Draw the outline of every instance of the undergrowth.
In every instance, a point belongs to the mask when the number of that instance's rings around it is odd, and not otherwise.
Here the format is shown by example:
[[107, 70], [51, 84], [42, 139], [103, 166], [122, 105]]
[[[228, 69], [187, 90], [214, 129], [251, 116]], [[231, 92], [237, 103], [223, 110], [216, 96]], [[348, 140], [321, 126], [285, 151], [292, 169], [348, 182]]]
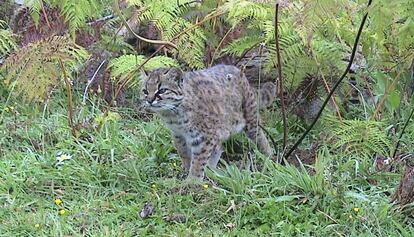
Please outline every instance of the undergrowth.
[[[13, 29], [11, 22], [0, 20], [0, 158], [0, 236], [411, 236], [414, 232], [412, 203], [404, 211], [392, 205], [392, 196], [401, 178], [403, 162], [381, 169], [375, 162], [376, 158], [388, 161], [396, 146], [397, 136], [409, 113], [411, 92], [413, 59], [413, 17], [409, 9], [414, 9], [414, 0], [375, 1], [367, 11], [362, 1], [323, 0], [280, 1], [280, 40], [283, 76], [288, 94], [299, 101], [305, 100], [303, 112], [320, 106], [309, 99], [320, 100], [343, 71], [362, 16], [369, 11], [369, 23], [364, 29], [354, 65], [356, 69], [354, 91], [350, 91], [351, 81], [337, 91], [336, 118], [325, 112], [315, 128], [285, 165], [281, 165], [258, 153], [243, 135], [236, 135], [225, 144], [226, 150], [218, 169], [206, 171], [208, 179], [189, 187], [184, 186], [180, 159], [172, 143], [169, 132], [159, 120], [136, 109], [137, 86], [140, 82], [138, 66], [149, 59], [142, 70], [160, 67], [178, 66], [186, 70], [198, 69], [226, 61], [227, 57], [250, 62], [256, 53], [265, 58], [259, 62], [259, 78], [276, 71], [274, 1], [227, 0], [223, 1], [166, 1], [133, 0], [120, 2], [122, 12], [138, 33], [149, 38], [172, 41], [178, 49], [167, 47], [150, 59], [155, 48], [151, 45], [130, 43], [127, 35], [117, 34], [122, 30], [120, 17], [111, 10], [112, 1], [102, 0], [73, 1], [51, 0], [25, 1], [31, 20], [21, 23], [24, 29]], [[263, 125], [275, 141], [275, 149], [280, 158], [283, 130], [280, 114], [276, 107], [263, 112]], [[289, 115], [289, 145], [306, 129], [309, 116]], [[121, 107], [106, 107], [102, 99], [102, 88], [127, 97]], [[63, 21], [56, 25], [66, 36], [49, 36], [26, 26], [46, 24], [53, 34], [54, 13]], [[409, 124], [397, 152], [413, 152], [414, 125]], [[96, 77], [97, 90], [91, 90], [89, 100], [79, 101]], [[146, 203], [154, 206], [154, 212], [145, 219], [140, 213]], [[99, 68], [86, 62], [108, 63], [100, 76]], [[358, 92], [358, 104], [349, 105], [353, 92]], [[26, 34], [33, 34], [29, 43], [22, 40]], [[288, 104], [288, 111], [293, 111], [297, 103]], [[100, 47], [109, 52], [93, 52]], [[84, 47], [76, 45], [84, 39]], [[308, 98], [296, 96], [306, 94]]]
[[[315, 164], [296, 166], [291, 165], [281, 166], [256, 152], [254, 164], [248, 158], [241, 162], [223, 161], [218, 169], [206, 172], [209, 179], [182, 193], [181, 162], [173, 147], [169, 133], [157, 118], [149, 121], [137, 117], [137, 112], [126, 108], [103, 113], [97, 108], [97, 103], [77, 108], [76, 121], [83, 121], [84, 127], [77, 138], [72, 137], [69, 132], [63, 99], [57, 99], [43, 107], [18, 105], [11, 102], [1, 105], [2, 113], [0, 126], [0, 236], [237, 236], [411, 236], [414, 230], [409, 218], [390, 204], [390, 197], [400, 178], [398, 174], [386, 172], [370, 172], [372, 160], [355, 158], [327, 143], [320, 147]], [[273, 112], [267, 112], [265, 116], [269, 131], [274, 135], [281, 134], [276, 119], [270, 119]], [[143, 220], [139, 214], [145, 203], [153, 203], [155, 213]], [[63, 200], [60, 205], [55, 204], [56, 199]], [[242, 168], [238, 167], [240, 163], [248, 164]]]

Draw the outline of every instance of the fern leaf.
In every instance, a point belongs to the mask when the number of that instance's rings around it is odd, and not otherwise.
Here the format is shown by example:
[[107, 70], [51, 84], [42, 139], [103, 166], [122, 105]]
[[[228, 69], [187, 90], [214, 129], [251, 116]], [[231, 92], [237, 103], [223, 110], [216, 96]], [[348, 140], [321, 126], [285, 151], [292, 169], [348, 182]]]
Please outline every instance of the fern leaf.
[[[186, 19], [183, 15], [187, 7], [183, 6], [188, 2], [192, 2], [187, 0], [181, 1], [179, 6], [176, 1], [164, 0], [156, 1], [144, 0], [142, 1], [134, 1], [129, 4], [144, 6], [138, 20], [141, 23], [148, 23], [150, 22], [155, 25], [159, 33], [161, 40], [167, 40], [171, 41], [178, 34], [193, 26], [193, 23]], [[200, 68], [204, 67], [204, 58], [206, 43], [206, 37], [204, 32], [201, 27], [197, 27], [179, 37], [174, 43], [178, 46], [180, 52], [170, 51], [177, 58], [185, 62], [190, 68]]]
[[[136, 67], [142, 64], [146, 59], [146, 57], [142, 55], [134, 55], [130, 54], [128, 55], [124, 55], [114, 59], [109, 63], [108, 68], [111, 69], [111, 75], [112, 79], [114, 79], [122, 76], [134, 71]], [[148, 61], [144, 66], [144, 70], [145, 69], [149, 70], [161, 67], [178, 67], [178, 63], [174, 59], [164, 56], [156, 56]]]
[[30, 13], [36, 25], [40, 24], [39, 23], [40, 18], [41, 2], [43, 0], [25, 0], [24, 3], [25, 5], [29, 7]]
[[7, 58], [2, 68], [6, 73], [5, 84], [15, 88], [15, 92], [30, 101], [42, 101], [48, 93], [48, 90], [53, 86], [58, 85], [60, 77], [62, 76], [62, 70], [59, 65], [58, 60], [64, 61], [70, 68], [86, 59], [87, 55], [86, 51], [72, 42], [68, 37], [60, 36], [54, 36], [23, 47], [19, 49], [13, 54]]
[[269, 8], [270, 4], [263, 4], [251, 1], [243, 0], [229, 0], [218, 9], [221, 11], [228, 12], [227, 19], [233, 27], [245, 20], [252, 19], [259, 21], [263, 21], [267, 20], [272, 17], [273, 13], [272, 12], [272, 8]]
[[70, 34], [74, 37], [77, 30], [82, 27], [86, 25], [87, 18], [92, 18], [99, 15], [98, 1], [94, 0], [77, 0], [65, 1], [59, 0], [54, 3], [61, 9], [62, 14], [66, 21], [69, 26]]
[[95, 0], [72, 0], [68, 1], [64, 0], [26, 0], [25, 5], [29, 7], [31, 15], [37, 25], [39, 23], [41, 11], [42, 1], [48, 6], [53, 7], [57, 7], [60, 9], [61, 13], [69, 27], [70, 34], [74, 39], [76, 31], [82, 27], [86, 26], [87, 19], [92, 18], [98, 16], [103, 8], [103, 2]]
[[232, 42], [228, 45], [222, 50], [221, 54], [228, 54], [236, 56], [240, 56], [247, 50], [252, 48], [262, 42], [263, 42], [263, 38], [255, 36], [256, 35], [250, 35], [238, 39]]
[[351, 156], [355, 154], [360, 154], [361, 158], [370, 158], [374, 153], [378, 153], [382, 155], [387, 155], [392, 149], [391, 141], [386, 135], [382, 123], [373, 121], [353, 120], [345, 120], [339, 121], [334, 118], [328, 118], [327, 121], [333, 132], [334, 147], [344, 152], [345, 156]]
[[16, 48], [16, 42], [14, 37], [11, 31], [5, 29], [1, 29], [6, 25], [5, 22], [0, 20], [0, 58], [1, 58], [5, 55], [10, 52], [14, 49]]

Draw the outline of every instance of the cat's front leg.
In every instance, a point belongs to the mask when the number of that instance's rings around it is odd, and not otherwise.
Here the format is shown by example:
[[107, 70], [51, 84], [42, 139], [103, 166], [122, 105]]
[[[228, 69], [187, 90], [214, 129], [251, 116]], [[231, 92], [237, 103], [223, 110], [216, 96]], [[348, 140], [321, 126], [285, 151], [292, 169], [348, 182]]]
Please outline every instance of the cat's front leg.
[[182, 160], [182, 164], [185, 171], [187, 173], [189, 172], [191, 163], [191, 149], [187, 144], [186, 140], [184, 136], [174, 134], [173, 137], [174, 142], [177, 152], [181, 158]]
[[206, 165], [213, 153], [214, 149], [217, 145], [217, 141], [215, 139], [211, 138], [202, 135], [198, 135], [192, 137], [190, 147], [191, 145], [192, 156], [190, 170], [188, 178], [195, 178], [199, 180], [203, 180], [204, 176], [204, 172]]

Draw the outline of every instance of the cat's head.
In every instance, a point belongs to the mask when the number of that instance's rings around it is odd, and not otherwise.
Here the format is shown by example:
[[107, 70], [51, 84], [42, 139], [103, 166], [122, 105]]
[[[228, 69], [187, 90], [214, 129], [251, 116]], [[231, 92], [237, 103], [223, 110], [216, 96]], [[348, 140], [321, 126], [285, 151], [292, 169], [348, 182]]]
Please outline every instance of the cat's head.
[[180, 69], [176, 68], [160, 68], [147, 72], [143, 72], [143, 82], [142, 87], [141, 98], [143, 98], [145, 108], [151, 111], [156, 112], [160, 112], [164, 111], [173, 110], [179, 105], [180, 105], [183, 99], [182, 85], [183, 79], [183, 73]]

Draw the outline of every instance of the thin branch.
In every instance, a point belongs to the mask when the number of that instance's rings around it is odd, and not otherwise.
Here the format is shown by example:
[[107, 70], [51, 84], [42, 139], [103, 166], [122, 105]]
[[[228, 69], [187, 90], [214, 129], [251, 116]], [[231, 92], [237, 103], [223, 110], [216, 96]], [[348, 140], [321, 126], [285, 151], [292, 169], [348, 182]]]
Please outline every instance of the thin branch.
[[414, 114], [414, 107], [413, 107], [409, 116], [406, 121], [402, 130], [398, 139], [395, 149], [393, 153], [392, 157], [394, 160], [398, 149], [399, 148], [402, 137], [404, 134], [407, 127], [409, 123], [409, 122]]
[[379, 112], [380, 114], [381, 109], [385, 102], [385, 101], [388, 97], [390, 93], [394, 88], [395, 83], [398, 81], [401, 73], [401, 71], [400, 70], [394, 79], [393, 79], [391, 84], [385, 89], [384, 94], [378, 104], [372, 116], [371, 115], [371, 119], [376, 119], [374, 118], [378, 116], [378, 119], [380, 119]]
[[[296, 148], [300, 145], [303, 140], [308, 134], [312, 129], [316, 123], [319, 119], [324, 109], [332, 96], [340, 84], [348, 73], [353, 63], [357, 49], [360, 37], [362, 33], [363, 28], [368, 17], [368, 12], [366, 12], [363, 18], [359, 28], [358, 31], [353, 47], [349, 63], [343, 74], [337, 82], [336, 82], [331, 91], [325, 100], [315, 119], [314, 119], [312, 123], [304, 133], [297, 141], [293, 146], [284, 156], [285, 158], [289, 157]], [[368, 4], [368, 8], [371, 4], [373, 0], [369, 0]]]
[[[261, 76], [262, 62], [261, 59], [259, 63], [258, 74], [258, 82], [257, 99], [257, 105], [256, 114], [257, 118], [261, 115], [259, 114], [260, 112], [260, 93], [261, 87], [260, 89], [261, 80]], [[256, 140], [254, 141], [257, 146], [258, 142], [258, 138], [259, 128], [258, 130], [259, 124], [259, 119], [258, 119], [257, 119], [256, 128]], [[261, 58], [262, 56], [264, 44], [261, 44], [259, 50], [259, 57]], [[244, 72], [244, 69], [243, 70]], [[276, 153], [276, 150], [275, 151]]]
[[43, 0], [41, 0], [40, 3], [42, 11], [43, 14], [46, 22], [49, 28], [51, 28], [51, 25], [48, 19], [48, 17], [44, 7]]
[[114, 18], [114, 16], [115, 15], [111, 14], [110, 15], [102, 17], [92, 21], [87, 22], [86, 24], [88, 25], [92, 25], [100, 22], [109, 20]]
[[119, 0], [115, 0], [114, 9], [117, 14], [118, 14], [122, 21], [122, 22], [130, 33], [140, 40], [141, 40], [148, 43], [163, 45], [167, 45], [177, 50], [177, 46], [169, 41], [155, 40], [148, 39], [141, 36], [134, 32], [122, 14], [119, 5]]
[[212, 56], [211, 61], [209, 64], [209, 67], [211, 67], [220, 49], [220, 48], [224, 42], [225, 39], [227, 38], [228, 34], [232, 32], [233, 30], [233, 28], [230, 28], [225, 34], [220, 41], [215, 50]]
[[73, 107], [72, 90], [71, 83], [69, 80], [66, 69], [63, 62], [61, 58], [58, 59], [63, 72], [63, 77], [65, 82], [68, 99], [68, 121], [70, 128], [71, 126], [72, 135], [75, 135], [75, 130], [73, 122], [73, 118], [74, 116], [73, 111]]
[[244, 51], [237, 61], [236, 60], [235, 65], [239, 64], [250, 51], [255, 48], [259, 45], [260, 45], [260, 43], [256, 43]]
[[275, 7], [275, 37], [276, 49], [278, 69], [279, 83], [279, 94], [281, 105], [281, 109], [284, 129], [283, 130], [283, 151], [286, 149], [288, 141], [288, 128], [286, 112], [284, 97], [284, 91], [282, 73], [282, 64], [280, 54], [279, 40], [278, 23], [279, 3], [277, 3]]
[[356, 86], [351, 83], [348, 84], [358, 92], [360, 97], [361, 97], [361, 99], [363, 106], [365, 119], [368, 120], [368, 115], [366, 107], [366, 103], [362, 93]]
[[[320, 75], [321, 75], [325, 88], [328, 93], [330, 93], [331, 90], [323, 73], [319, 70], [318, 70]], [[332, 97], [331, 99], [337, 113], [340, 120], [342, 120], [342, 116], [341, 116], [339, 108], [336, 102], [336, 101], [335, 97]], [[320, 64], [319, 62], [313, 53], [312, 54], [314, 60], [318, 66], [319, 68]]]
[[107, 60], [103, 60], [94, 73], [91, 79], [89, 80], [87, 85], [84, 91], [83, 97], [83, 101], [81, 102], [85, 103], [87, 98], [87, 92], [90, 86], [95, 79], [98, 73], [106, 61]]

